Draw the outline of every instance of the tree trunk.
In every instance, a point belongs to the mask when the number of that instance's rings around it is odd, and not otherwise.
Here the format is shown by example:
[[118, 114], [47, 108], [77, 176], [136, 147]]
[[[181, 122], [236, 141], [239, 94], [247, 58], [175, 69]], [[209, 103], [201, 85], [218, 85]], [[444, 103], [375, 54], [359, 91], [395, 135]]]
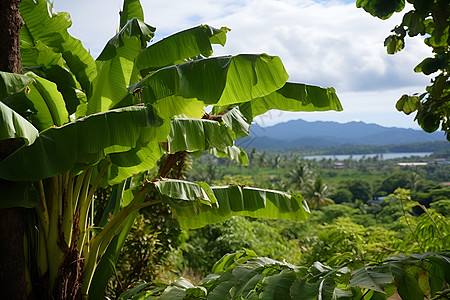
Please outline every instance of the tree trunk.
[[[27, 284], [25, 274], [24, 237], [24, 233], [23, 212], [21, 208], [12, 208], [8, 209], [0, 209], [0, 299], [27, 299]], [[22, 65], [20, 55], [20, 43], [19, 34], [23, 21], [19, 13], [19, 8], [20, 0], [0, 0], [0, 71], [18, 73], [22, 73]], [[9, 140], [5, 141], [0, 141], [0, 148], [2, 156], [6, 156], [15, 151], [18, 145], [14, 140]]]

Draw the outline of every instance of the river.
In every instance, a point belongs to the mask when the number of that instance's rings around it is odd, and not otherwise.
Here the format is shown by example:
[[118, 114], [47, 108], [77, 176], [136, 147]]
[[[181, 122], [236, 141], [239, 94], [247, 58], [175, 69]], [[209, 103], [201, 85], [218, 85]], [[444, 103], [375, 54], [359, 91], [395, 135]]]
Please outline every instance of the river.
[[378, 159], [383, 160], [387, 160], [397, 158], [407, 158], [415, 156], [422, 157], [428, 156], [434, 153], [432, 152], [406, 152], [404, 153], [386, 153], [364, 154], [354, 154], [332, 155], [318, 155], [304, 156], [301, 158], [312, 160], [316, 160], [329, 159], [341, 161], [346, 160], [351, 158], [353, 160], [358, 161], [362, 159], [372, 158], [378, 156]]

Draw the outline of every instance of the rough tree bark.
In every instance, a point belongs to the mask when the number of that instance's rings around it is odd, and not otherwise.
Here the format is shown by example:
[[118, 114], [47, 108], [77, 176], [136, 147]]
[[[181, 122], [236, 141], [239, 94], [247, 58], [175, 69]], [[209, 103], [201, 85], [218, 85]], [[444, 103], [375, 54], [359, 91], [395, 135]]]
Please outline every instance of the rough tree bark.
[[[24, 236], [24, 228], [22, 208], [11, 208], [9, 209], [0, 209], [0, 299], [27, 299], [27, 285], [25, 275]], [[22, 73], [22, 65], [20, 55], [20, 43], [19, 34], [23, 21], [19, 13], [19, 8], [20, 0], [0, 0], [0, 71], [4, 71], [16, 73]], [[0, 142], [0, 154], [4, 157], [16, 150], [19, 145], [16, 140], [9, 140]]]

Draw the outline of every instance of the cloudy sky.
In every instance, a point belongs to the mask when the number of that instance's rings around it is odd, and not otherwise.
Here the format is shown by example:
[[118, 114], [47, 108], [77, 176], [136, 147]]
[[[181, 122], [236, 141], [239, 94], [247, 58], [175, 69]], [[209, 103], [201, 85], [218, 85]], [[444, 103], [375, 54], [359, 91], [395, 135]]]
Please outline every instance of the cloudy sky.
[[[404, 50], [394, 55], [388, 55], [383, 46], [383, 41], [393, 27], [399, 23], [403, 14], [397, 14], [385, 22], [371, 16], [355, 6], [355, 1], [343, 0], [179, 0], [164, 1], [141, 0], [145, 15], [145, 22], [157, 28], [156, 40], [178, 31], [201, 24], [207, 24], [218, 28], [225, 26], [231, 28], [225, 47], [214, 47], [215, 55], [246, 53], [266, 53], [280, 56], [283, 61], [292, 81], [335, 88], [344, 108], [344, 112], [294, 113], [274, 111], [268, 113], [258, 120], [258, 124], [265, 126], [294, 119], [333, 121], [341, 122], [360, 121], [388, 126], [418, 128], [412, 116], [407, 116], [395, 110], [395, 102], [404, 93], [423, 92], [430, 80], [425, 75], [413, 73], [413, 67], [431, 53], [419, 38], [409, 39]], [[105, 43], [116, 33], [122, 0], [54, 0], [54, 10], [59, 11], [68, 11], [71, 15], [74, 24], [70, 30], [72, 35], [82, 40], [85, 47], [89, 49], [95, 58], [100, 53]]]

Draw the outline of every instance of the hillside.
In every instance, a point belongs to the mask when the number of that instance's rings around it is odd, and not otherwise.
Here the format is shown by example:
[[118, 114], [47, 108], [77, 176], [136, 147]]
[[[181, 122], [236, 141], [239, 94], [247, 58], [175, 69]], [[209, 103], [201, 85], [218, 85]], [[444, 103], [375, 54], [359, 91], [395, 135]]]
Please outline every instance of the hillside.
[[258, 149], [297, 147], [309, 146], [316, 147], [325, 147], [355, 145], [368, 145], [377, 146], [444, 141], [445, 137], [442, 132], [437, 132], [430, 134], [420, 130], [391, 127], [385, 127], [375, 124], [367, 124], [363, 122], [355, 122], [343, 123], [318, 121], [314, 122], [309, 122], [302, 120], [294, 120], [268, 127], [260, 127], [256, 125], [252, 125], [250, 132], [250, 136], [238, 140], [236, 144], [246, 149], [254, 147]]

